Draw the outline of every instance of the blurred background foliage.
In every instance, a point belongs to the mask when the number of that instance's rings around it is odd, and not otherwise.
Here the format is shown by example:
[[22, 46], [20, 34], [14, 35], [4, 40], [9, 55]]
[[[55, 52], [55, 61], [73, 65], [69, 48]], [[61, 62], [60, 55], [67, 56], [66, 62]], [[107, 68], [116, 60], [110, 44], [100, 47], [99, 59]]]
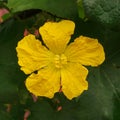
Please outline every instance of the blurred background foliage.
[[[0, 17], [1, 21], [0, 26], [0, 120], [120, 120], [120, 0], [50, 0], [0, 0]], [[27, 91], [24, 85], [24, 81], [27, 77], [20, 69], [17, 63], [17, 58], [15, 49], [19, 40], [23, 37], [25, 29], [34, 34], [37, 29], [47, 21], [57, 21], [61, 19], [66, 19], [73, 20], [76, 25], [75, 33], [72, 37], [71, 42], [76, 36], [83, 35], [99, 39], [99, 41], [104, 47], [106, 55], [106, 60], [101, 66], [94, 68], [89, 67], [89, 74], [87, 78], [89, 85], [89, 90], [84, 92], [81, 96], [70, 101], [66, 99], [62, 93], [57, 93], [53, 99], [49, 99], [41, 97], [39, 97], [37, 101], [33, 100], [34, 97]], [[3, 8], [9, 11], [3, 14]]]

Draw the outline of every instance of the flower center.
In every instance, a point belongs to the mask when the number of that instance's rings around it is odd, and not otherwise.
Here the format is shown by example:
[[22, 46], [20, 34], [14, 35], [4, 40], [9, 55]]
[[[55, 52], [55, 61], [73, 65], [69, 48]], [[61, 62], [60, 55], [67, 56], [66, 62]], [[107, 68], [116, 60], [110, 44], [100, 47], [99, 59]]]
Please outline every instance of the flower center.
[[59, 54], [55, 55], [54, 59], [55, 67], [58, 68], [62, 68], [63, 66], [63, 65], [67, 64], [67, 58], [64, 54], [58, 55]]

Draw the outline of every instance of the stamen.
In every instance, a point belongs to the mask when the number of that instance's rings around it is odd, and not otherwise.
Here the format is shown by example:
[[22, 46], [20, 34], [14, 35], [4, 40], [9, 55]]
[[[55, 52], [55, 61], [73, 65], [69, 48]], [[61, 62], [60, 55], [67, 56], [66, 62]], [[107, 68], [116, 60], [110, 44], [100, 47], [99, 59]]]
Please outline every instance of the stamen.
[[63, 54], [59, 55], [55, 55], [54, 59], [55, 67], [58, 68], [62, 68], [63, 66], [63, 65], [67, 64], [67, 57]]

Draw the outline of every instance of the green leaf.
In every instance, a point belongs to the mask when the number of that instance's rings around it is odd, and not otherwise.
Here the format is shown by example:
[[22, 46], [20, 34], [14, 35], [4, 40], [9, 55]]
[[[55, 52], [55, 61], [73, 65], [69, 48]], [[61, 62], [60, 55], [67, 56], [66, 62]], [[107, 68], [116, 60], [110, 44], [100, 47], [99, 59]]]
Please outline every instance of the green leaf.
[[0, 84], [1, 82], [0, 87], [0, 102], [6, 102], [4, 103], [13, 101], [18, 98], [18, 95], [16, 94], [18, 91], [17, 86], [13, 83], [12, 82], [15, 75], [14, 72], [15, 71], [13, 67], [14, 66], [10, 66], [0, 65], [0, 68], [3, 70], [0, 70]]
[[77, 9], [77, 5], [75, 0], [51, 0], [53, 1], [47, 0], [9, 0], [8, 2], [8, 6], [9, 10], [10, 8], [13, 13], [22, 11], [32, 9], [40, 9], [53, 14], [54, 15], [58, 16], [59, 17], [68, 18], [75, 19], [78, 15]]
[[0, 103], [0, 119], [3, 120], [13, 120], [11, 116], [7, 107], [10, 106], [8, 104], [4, 104], [4, 105]]
[[39, 120], [40, 119], [45, 120], [49, 119], [52, 120], [52, 119], [54, 115], [54, 110], [53, 112], [51, 105], [50, 107], [50, 103], [49, 105], [48, 103], [44, 101], [39, 101], [41, 102], [34, 103], [31, 107], [30, 109], [31, 113], [31, 114], [28, 120]]
[[11, 16], [11, 14], [9, 13], [5, 14], [2, 16], [3, 21], [4, 21], [10, 18]]
[[2, 111], [0, 111], [0, 119], [3, 120], [13, 120], [10, 115], [6, 112]]
[[78, 7], [79, 17], [83, 19], [85, 18], [85, 14], [83, 6], [82, 0], [78, 0], [77, 5], [78, 3]]
[[17, 100], [18, 100], [19, 95], [18, 94], [18, 90], [20, 83], [24, 81], [24, 75], [20, 70], [17, 63], [17, 59], [16, 50], [15, 50], [18, 40], [20, 40], [25, 27], [23, 23], [22, 24], [19, 22], [12, 20], [10, 20], [0, 26], [0, 59], [0, 102], [6, 103], [15, 102]]
[[106, 25], [104, 26], [114, 27], [118, 25], [120, 26], [120, 1], [118, 0], [83, 0], [83, 4], [85, 11], [86, 14], [88, 18], [93, 19], [91, 20], [96, 21], [100, 23], [101, 24]]

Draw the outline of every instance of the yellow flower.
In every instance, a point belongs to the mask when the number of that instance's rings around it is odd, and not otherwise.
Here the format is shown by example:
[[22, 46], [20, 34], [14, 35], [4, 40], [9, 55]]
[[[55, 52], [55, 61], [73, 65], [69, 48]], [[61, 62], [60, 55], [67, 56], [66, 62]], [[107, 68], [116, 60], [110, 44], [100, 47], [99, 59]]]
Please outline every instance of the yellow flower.
[[65, 96], [69, 99], [71, 99], [80, 95], [83, 91], [88, 89], [88, 83], [86, 80], [86, 78], [88, 74], [88, 70], [83, 66], [81, 65], [90, 66], [88, 65], [94, 66], [98, 66], [104, 61], [105, 57], [104, 51], [102, 46], [98, 41], [97, 39], [93, 39], [88, 37], [81, 36], [75, 39], [72, 43], [68, 44], [74, 31], [75, 26], [74, 22], [67, 20], [63, 20], [59, 22], [47, 22], [41, 27], [39, 29], [40, 34], [44, 43], [44, 46], [40, 40], [36, 39], [34, 35], [30, 34], [18, 42], [18, 46], [16, 47], [18, 59], [18, 63], [21, 67], [21, 70], [26, 74], [30, 74], [26, 80], [25, 84], [26, 84], [27, 89], [32, 93], [37, 96], [44, 96], [50, 98], [52, 98], [56, 92], [57, 92], [61, 89]]

